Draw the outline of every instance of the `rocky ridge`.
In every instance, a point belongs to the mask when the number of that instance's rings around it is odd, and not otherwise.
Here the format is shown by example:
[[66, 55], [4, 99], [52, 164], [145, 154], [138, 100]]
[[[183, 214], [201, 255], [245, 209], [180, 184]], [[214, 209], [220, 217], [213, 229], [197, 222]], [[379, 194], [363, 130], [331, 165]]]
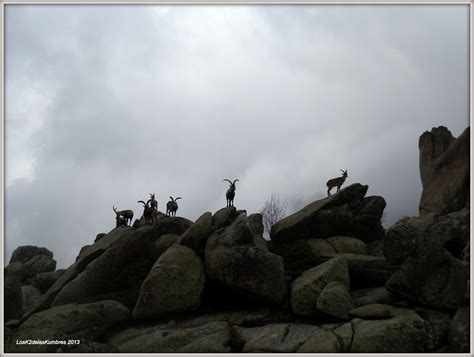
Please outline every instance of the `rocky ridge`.
[[[57, 271], [52, 252], [45, 248], [26, 246], [16, 248], [5, 271], [5, 352], [125, 353], [142, 352], [191, 352], [210, 353], [241, 352], [332, 353], [469, 352], [469, 268], [470, 208], [466, 193], [465, 167], [469, 158], [455, 153], [464, 153], [469, 142], [468, 130], [457, 139], [451, 138], [442, 127], [420, 137], [420, 170], [424, 188], [419, 217], [404, 218], [385, 231], [380, 222], [386, 201], [380, 196], [367, 196], [368, 186], [356, 183], [346, 187], [332, 196], [312, 203], [272, 226], [271, 241], [263, 240], [262, 216], [228, 207], [214, 213], [206, 212], [193, 223], [185, 218], [161, 216], [153, 226], [137, 220], [132, 227], [119, 227], [106, 234], [99, 234], [91, 245], [85, 246], [69, 268]], [[74, 346], [42, 345], [15, 345], [17, 339], [80, 339], [82, 344]], [[450, 185], [449, 194], [430, 193], [430, 181], [440, 185], [448, 179], [458, 183]]]

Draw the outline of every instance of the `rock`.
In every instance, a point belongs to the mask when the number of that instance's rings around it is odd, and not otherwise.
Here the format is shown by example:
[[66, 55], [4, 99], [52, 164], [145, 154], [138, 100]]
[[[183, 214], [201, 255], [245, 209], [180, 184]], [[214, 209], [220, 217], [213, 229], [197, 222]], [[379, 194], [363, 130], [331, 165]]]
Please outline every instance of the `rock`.
[[449, 329], [448, 341], [449, 347], [449, 352], [468, 353], [470, 352], [470, 310], [469, 306], [465, 306], [458, 309], [453, 319]]
[[37, 329], [51, 329], [61, 331], [66, 334], [71, 338], [80, 339], [93, 340], [99, 337], [109, 328], [114, 325], [128, 320], [130, 313], [126, 307], [118, 302], [110, 300], [87, 304], [70, 304], [56, 307], [31, 315], [20, 327], [20, 329], [32, 328]]
[[338, 338], [341, 348], [341, 352], [348, 352], [350, 349], [353, 338], [353, 334], [352, 323], [348, 322], [334, 329], [333, 332]]
[[156, 262], [148, 275], [144, 281], [141, 287], [136, 305], [133, 311], [133, 317], [138, 319], [159, 317], [179, 312], [196, 310], [200, 305], [202, 300], [205, 282], [205, 276], [203, 264], [195, 252], [190, 248], [184, 246], [176, 245], [167, 250]]
[[16, 249], [12, 254], [10, 261], [10, 263], [17, 262], [24, 264], [28, 262], [32, 258], [36, 256], [45, 256], [52, 259], [54, 254], [49, 250], [47, 248], [27, 245], [29, 246], [21, 246]]
[[36, 300], [40, 298], [42, 294], [41, 291], [33, 286], [29, 285], [23, 285], [21, 286], [22, 296], [23, 306], [23, 310], [28, 310], [36, 301]]
[[419, 317], [416, 313], [402, 315], [388, 319], [376, 320], [366, 320], [356, 319], [352, 320], [352, 326], [354, 331], [353, 340], [349, 352], [354, 353], [410, 353], [423, 352], [427, 337], [424, 320]]
[[230, 336], [227, 323], [223, 322], [212, 322], [205, 325], [188, 328], [162, 328], [153, 326], [142, 328], [130, 328], [115, 335], [108, 338], [107, 343], [117, 346], [120, 352], [125, 353], [227, 353], [231, 351], [230, 344]]
[[64, 273], [65, 269], [59, 269], [59, 270], [48, 272], [38, 273], [32, 281], [32, 284], [37, 288], [39, 289], [42, 294], [43, 294], [58, 280], [60, 276]]
[[107, 344], [95, 342], [87, 341], [81, 341], [81, 343], [77, 345], [66, 345], [57, 349], [56, 352], [59, 353], [117, 353], [120, 351], [116, 347]]
[[378, 303], [379, 304], [393, 304], [395, 300], [394, 296], [384, 287], [374, 287], [376, 288], [371, 288], [357, 289], [351, 290], [351, 295], [353, 304], [356, 308], [360, 306], [374, 304]]
[[462, 134], [455, 140], [449, 131], [444, 127], [438, 127], [422, 134], [419, 140], [420, 158], [420, 171], [423, 188], [419, 206], [420, 216], [426, 216], [430, 214], [447, 214], [462, 209], [469, 201], [470, 161], [470, 127], [466, 128]]
[[341, 352], [341, 345], [338, 339], [334, 334], [323, 329], [320, 329], [303, 344], [297, 351], [299, 353], [336, 353]]
[[283, 263], [283, 259], [257, 244], [254, 232], [245, 214], [241, 214], [233, 223], [224, 230], [217, 231], [208, 239], [205, 251], [205, 258], [206, 270], [208, 278], [219, 285], [238, 294], [256, 301], [267, 302], [278, 305], [282, 302], [286, 293], [285, 278]]
[[7, 328], [12, 329], [16, 329], [20, 324], [20, 320], [9, 320], [9, 321], [4, 323], [4, 327]]
[[327, 238], [338, 235], [355, 237], [366, 242], [382, 238], [385, 233], [380, 221], [386, 203], [382, 197], [364, 197], [369, 187], [358, 184], [352, 184], [332, 196], [314, 202], [293, 214], [281, 220], [272, 226], [270, 234], [272, 241], [279, 242], [285, 242], [293, 240], [315, 238]]
[[[54, 353], [58, 348], [58, 344], [41, 344], [33, 342], [29, 345], [27, 341], [42, 341], [46, 340], [55, 341], [67, 341], [68, 337], [64, 332], [45, 327], [36, 327], [32, 328], [22, 328], [14, 330], [5, 330], [5, 345], [4, 350], [8, 353]], [[22, 341], [21, 343], [17, 344], [17, 341]]]
[[393, 317], [392, 312], [392, 307], [388, 305], [382, 304], [368, 304], [354, 309], [349, 312], [350, 315], [364, 319], [380, 319], [389, 318]]
[[348, 312], [353, 309], [353, 305], [349, 293], [344, 285], [338, 282], [329, 282], [324, 288], [319, 296], [317, 300], [317, 306], [318, 310], [325, 313], [336, 317], [343, 320], [347, 320], [349, 316], [348, 317]]
[[264, 231], [263, 218], [261, 214], [259, 213], [255, 213], [257, 214], [252, 214], [248, 216], [248, 221], [256, 236], [263, 236]]
[[174, 234], [164, 234], [160, 236], [154, 241], [154, 242], [151, 248], [151, 256], [154, 257], [158, 258], [172, 246], [178, 242], [179, 240], [179, 236]]
[[104, 233], [100, 233], [98, 234], [97, 234], [95, 239], [94, 242], [96, 242], [108, 234]]
[[400, 297], [414, 301], [427, 306], [450, 309], [455, 309], [466, 301], [468, 291], [469, 271], [469, 265], [461, 260], [463, 254], [463, 250], [469, 239], [469, 208], [460, 211], [451, 213], [445, 216], [429, 217], [421, 219], [411, 218], [402, 220], [388, 230], [384, 242], [384, 252], [388, 260], [395, 264], [401, 264], [386, 284], [387, 289]]
[[226, 207], [216, 211], [212, 217], [212, 231], [214, 231], [224, 227], [227, 227], [229, 225], [236, 219], [237, 215], [236, 208], [234, 207]]
[[316, 304], [321, 293], [327, 284], [331, 282], [340, 282], [348, 291], [350, 283], [347, 261], [344, 258], [336, 257], [316, 267], [306, 271], [292, 283], [291, 290], [291, 304], [293, 312], [298, 315], [310, 315], [317, 314], [318, 310]]
[[[315, 342], [330, 338], [330, 334], [334, 340], [335, 336], [319, 327], [305, 324], [270, 324], [265, 326], [250, 328], [244, 328], [236, 327], [235, 330], [243, 344], [242, 352], [247, 353], [290, 353], [307, 351], [318, 352], [318, 348], [324, 348], [329, 349], [331, 344], [328, 340], [324, 346], [319, 346]], [[308, 343], [303, 349], [303, 347], [307, 341]], [[304, 351], [298, 351], [301, 347]], [[313, 336], [314, 340], [309, 341]]]
[[203, 252], [208, 238], [210, 236], [212, 227], [212, 216], [210, 212], [206, 212], [198, 218], [198, 220], [183, 233], [179, 239], [179, 244], [191, 248], [199, 254]]
[[367, 255], [382, 257], [384, 257], [383, 244], [384, 243], [383, 239], [379, 239], [381, 240], [377, 240], [370, 242], [369, 241], [366, 245], [367, 249]]
[[[52, 306], [58, 306], [74, 302], [85, 303], [104, 300], [113, 300], [118, 301], [130, 308], [134, 306], [142, 283], [153, 265], [155, 257], [150, 255], [154, 253], [153, 246], [154, 239], [151, 237], [147, 238], [136, 231], [125, 239], [118, 242], [93, 261], [76, 277], [65, 285], [52, 302]], [[146, 226], [140, 229], [146, 229]]]
[[[269, 248], [271, 252], [283, 257], [286, 274], [287, 273], [293, 280], [299, 276], [305, 271], [312, 268], [325, 261], [328, 256], [334, 256], [335, 252], [331, 245], [323, 239], [311, 239], [307, 240], [304, 239], [300, 240], [281, 243], [270, 242]], [[326, 259], [322, 259], [323, 256]]]
[[327, 241], [334, 249], [338, 253], [351, 253], [356, 254], [367, 255], [367, 248], [366, 244], [362, 241], [351, 237], [339, 236], [328, 238]]
[[21, 287], [20, 282], [16, 276], [5, 275], [4, 280], [4, 317], [5, 321], [14, 319], [18, 319], [22, 314], [23, 307], [23, 296]]
[[425, 325], [427, 333], [427, 337], [428, 341], [426, 347], [427, 352], [435, 352], [444, 347], [447, 343], [448, 334], [451, 322], [451, 315], [444, 311], [439, 311], [423, 308], [417, 308], [416, 311], [420, 317], [422, 317], [425, 321]]
[[6, 274], [15, 274], [20, 280], [20, 282], [29, 284], [31, 279], [38, 273], [45, 272], [54, 271], [56, 267], [56, 262], [53, 258], [53, 253], [44, 247], [28, 246], [20, 246], [14, 251], [10, 260], [10, 264], [6, 268]]

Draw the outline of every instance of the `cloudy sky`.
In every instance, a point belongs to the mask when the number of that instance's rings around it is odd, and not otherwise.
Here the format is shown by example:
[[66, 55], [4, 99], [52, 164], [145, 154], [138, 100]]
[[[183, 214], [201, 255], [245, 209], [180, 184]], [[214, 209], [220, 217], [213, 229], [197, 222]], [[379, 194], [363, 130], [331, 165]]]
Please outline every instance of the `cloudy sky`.
[[238, 179], [235, 205], [251, 213], [259, 211], [272, 192], [287, 202], [289, 213], [326, 194], [325, 181], [340, 174], [340, 168], [349, 170], [346, 185], [357, 182], [370, 185], [368, 195], [381, 195], [388, 201], [383, 223], [387, 227], [403, 216], [416, 215], [421, 191], [418, 164], [418, 136], [435, 126], [446, 125], [456, 137], [468, 126], [468, 47], [469, 5], [386, 5], [230, 6], [6, 5], [5, 22], [5, 263], [18, 245], [46, 246], [54, 252], [59, 268], [71, 265], [82, 246], [92, 243], [97, 233], [110, 231], [116, 225], [112, 205], [141, 214], [140, 201], [155, 191], [161, 212], [170, 195], [183, 197], [177, 214], [194, 220], [205, 211], [214, 211], [225, 206], [226, 179]]

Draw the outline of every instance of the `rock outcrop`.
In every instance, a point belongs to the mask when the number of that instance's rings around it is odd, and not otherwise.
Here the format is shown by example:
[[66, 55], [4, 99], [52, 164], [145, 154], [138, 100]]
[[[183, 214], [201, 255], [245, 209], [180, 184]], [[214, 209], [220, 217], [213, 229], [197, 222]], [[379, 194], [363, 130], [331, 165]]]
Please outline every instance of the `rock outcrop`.
[[420, 216], [425, 216], [429, 214], [447, 214], [464, 208], [469, 201], [470, 159], [470, 127], [466, 128], [456, 140], [452, 135], [447, 128], [442, 126], [437, 128], [433, 128], [431, 132], [426, 132], [421, 135], [419, 140], [420, 158], [420, 171], [423, 188], [419, 206]]

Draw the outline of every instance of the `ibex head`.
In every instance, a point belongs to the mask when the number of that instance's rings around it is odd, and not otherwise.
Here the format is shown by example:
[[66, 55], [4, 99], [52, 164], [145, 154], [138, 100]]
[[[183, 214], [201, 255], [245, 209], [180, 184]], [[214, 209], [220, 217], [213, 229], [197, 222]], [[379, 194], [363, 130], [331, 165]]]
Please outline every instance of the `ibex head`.
[[340, 170], [342, 173], [342, 177], [347, 178], [348, 177], [347, 172], [347, 170]]
[[113, 210], [116, 214], [117, 218], [120, 214], [120, 212], [116, 210], [118, 209], [115, 208], [115, 206], [113, 206]]
[[222, 180], [225, 181], [229, 182], [230, 186], [230, 189], [235, 190], [236, 188], [235, 183], [240, 180], [237, 179], [232, 182], [230, 180], [226, 179]]

